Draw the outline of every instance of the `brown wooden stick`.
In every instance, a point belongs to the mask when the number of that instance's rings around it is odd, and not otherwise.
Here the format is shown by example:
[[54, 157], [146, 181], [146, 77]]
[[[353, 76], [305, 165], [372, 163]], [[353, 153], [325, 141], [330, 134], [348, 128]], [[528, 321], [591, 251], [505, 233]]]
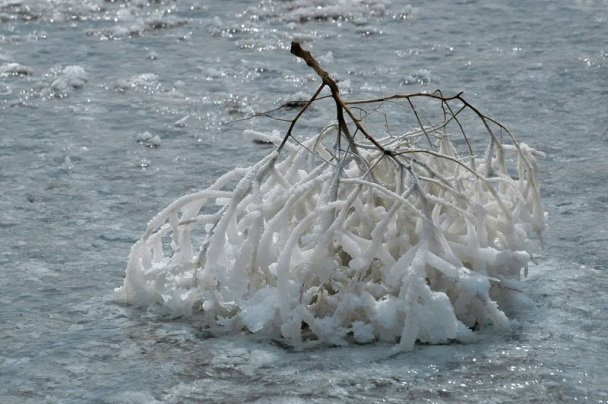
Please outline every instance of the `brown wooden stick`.
[[337, 117], [340, 133], [344, 134], [348, 141], [351, 149], [354, 153], [358, 153], [356, 145], [344, 118], [344, 111], [348, 115], [359, 131], [375, 146], [385, 154], [390, 156], [394, 155], [391, 151], [386, 149], [375, 140], [361, 123], [359, 119], [354, 115], [340, 96], [337, 84], [319, 64], [309, 52], [303, 49], [298, 42], [292, 42], [291, 47], [291, 53], [298, 57], [302, 58], [317, 74], [331, 90], [333, 98], [336, 104], [337, 112]]
[[323, 83], [329, 86], [333, 94], [339, 94], [339, 89], [337, 84], [329, 75], [319, 64], [314, 58], [309, 51], [304, 50], [298, 42], [292, 42], [290, 52], [294, 55], [302, 59], [306, 62], [308, 66], [312, 68], [323, 81]]

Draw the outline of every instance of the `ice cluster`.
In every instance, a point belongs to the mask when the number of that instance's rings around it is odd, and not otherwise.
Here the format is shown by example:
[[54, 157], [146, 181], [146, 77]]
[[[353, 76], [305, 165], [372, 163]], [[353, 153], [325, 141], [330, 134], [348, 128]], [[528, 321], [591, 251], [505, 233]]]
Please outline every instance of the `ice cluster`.
[[[482, 155], [458, 152], [446, 130], [435, 137], [433, 146], [420, 147], [421, 130], [377, 140], [384, 152], [365, 140], [356, 141], [357, 153], [338, 153], [329, 140], [335, 137], [336, 124], [301, 143], [290, 141], [251, 167], [231, 170], [207, 189], [181, 197], [155, 216], [130, 251], [124, 284], [115, 291], [117, 301], [145, 307], [156, 306], [175, 316], [194, 317], [213, 333], [251, 332], [298, 346], [307, 343], [342, 344], [352, 342], [390, 341], [409, 351], [416, 342], [436, 344], [468, 339], [474, 329], [487, 326], [508, 330], [510, 323], [505, 311], [522, 297], [518, 284], [527, 269], [529, 234], [542, 232], [545, 218], [536, 177], [536, 159], [541, 153], [513, 139], [504, 144], [493, 136]], [[278, 133], [247, 132], [253, 140], [278, 144], [282, 141]]]

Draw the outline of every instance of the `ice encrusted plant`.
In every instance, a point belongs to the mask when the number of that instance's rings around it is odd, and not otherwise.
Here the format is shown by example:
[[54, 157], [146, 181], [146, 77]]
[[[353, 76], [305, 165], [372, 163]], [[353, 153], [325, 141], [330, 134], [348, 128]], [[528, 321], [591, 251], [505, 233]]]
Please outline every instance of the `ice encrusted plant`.
[[[123, 286], [116, 290], [116, 300], [140, 306], [159, 306], [173, 314], [201, 319], [204, 328], [214, 333], [252, 332], [299, 347], [312, 341], [335, 344], [387, 341], [398, 343], [401, 349], [412, 350], [416, 341], [433, 344], [468, 339], [474, 328], [489, 326], [507, 330], [511, 324], [504, 311], [519, 300], [522, 293], [518, 285], [527, 268], [529, 234], [543, 231], [545, 218], [537, 180], [536, 156], [542, 154], [515, 139], [504, 126], [483, 114], [460, 95], [446, 96], [439, 92], [398, 95], [360, 101], [343, 100], [337, 84], [297, 42], [292, 44], [291, 52], [302, 59], [320, 76], [322, 84], [299, 111], [285, 134], [248, 131], [250, 137], [277, 145], [272, 152], [251, 167], [232, 169], [208, 188], [179, 198], [150, 221], [144, 234], [131, 248]], [[336, 121], [302, 142], [293, 133], [302, 116], [323, 98], [336, 104]], [[373, 134], [368, 123], [380, 115], [387, 125], [390, 117], [383, 107], [398, 109], [397, 120], [408, 114], [415, 125], [395, 133]], [[420, 111], [422, 105], [435, 105], [440, 112], [434, 121], [426, 122]], [[327, 87], [331, 95], [319, 96]]]

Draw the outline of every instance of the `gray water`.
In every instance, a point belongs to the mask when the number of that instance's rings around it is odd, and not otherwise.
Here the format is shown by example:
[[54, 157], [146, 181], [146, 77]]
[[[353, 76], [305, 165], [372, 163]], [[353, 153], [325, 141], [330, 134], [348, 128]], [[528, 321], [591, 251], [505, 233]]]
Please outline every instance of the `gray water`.
[[[608, 180], [608, 1], [415, 1], [359, 0], [331, 7], [325, 1], [148, 1], [2, 0], [0, 10], [0, 403], [106, 402], [111, 403], [198, 402], [608, 402], [608, 274]], [[288, 53], [290, 40], [301, 40], [342, 83], [345, 94], [359, 97], [440, 89], [447, 94], [463, 91], [468, 100], [503, 123], [521, 140], [548, 154], [541, 162], [541, 185], [550, 225], [524, 288], [536, 307], [518, 315], [519, 325], [509, 335], [480, 332], [476, 344], [417, 347], [413, 353], [397, 353], [390, 345], [377, 344], [297, 352], [247, 336], [211, 338], [193, 324], [113, 304], [111, 291], [122, 284], [127, 253], [154, 214], [179, 196], [205, 187], [230, 168], [252, 164], [270, 150], [243, 139], [243, 129], [286, 131], [286, 123], [269, 119], [239, 120], [254, 113], [269, 110], [286, 101], [311, 95], [317, 84], [314, 74]], [[158, 149], [137, 141], [144, 131], [161, 139]]]

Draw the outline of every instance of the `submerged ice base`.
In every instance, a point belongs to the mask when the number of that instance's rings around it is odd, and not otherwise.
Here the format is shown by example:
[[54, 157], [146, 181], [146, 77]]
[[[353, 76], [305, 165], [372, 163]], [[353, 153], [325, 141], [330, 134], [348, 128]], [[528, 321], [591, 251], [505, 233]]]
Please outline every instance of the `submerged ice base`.
[[[151, 220], [145, 233], [131, 249], [124, 284], [116, 292], [116, 300], [143, 307], [156, 305], [176, 316], [201, 317], [205, 328], [215, 333], [249, 331], [297, 345], [314, 339], [328, 344], [368, 343], [376, 340], [398, 342], [403, 350], [411, 350], [416, 342], [436, 344], [469, 339], [473, 328], [490, 325], [499, 329], [509, 329], [509, 321], [504, 311], [522, 296], [517, 286], [531, 256], [526, 251], [529, 233], [543, 230], [544, 216], [536, 179], [535, 151], [524, 144], [494, 144], [491, 155], [480, 158], [459, 155], [447, 134], [438, 137], [434, 151], [418, 148], [409, 136], [382, 138], [382, 145], [406, 156], [409, 166], [396, 164], [376, 149], [359, 142], [359, 157], [338, 159], [325, 140], [335, 128], [331, 127], [300, 145], [288, 143], [281, 153], [274, 151], [250, 168], [237, 168], [218, 179], [210, 188], [179, 198]], [[249, 137], [280, 144], [278, 133], [265, 134], [249, 131]], [[505, 157], [516, 159], [516, 176], [509, 175]]]

